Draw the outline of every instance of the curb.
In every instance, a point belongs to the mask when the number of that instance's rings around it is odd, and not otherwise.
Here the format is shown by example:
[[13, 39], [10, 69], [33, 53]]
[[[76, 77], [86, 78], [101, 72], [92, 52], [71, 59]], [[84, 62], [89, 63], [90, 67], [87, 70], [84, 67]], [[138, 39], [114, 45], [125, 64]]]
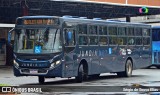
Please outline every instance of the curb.
[[12, 66], [2, 65], [0, 65], [0, 69], [5, 68], [9, 68], [7, 69], [12, 68]]

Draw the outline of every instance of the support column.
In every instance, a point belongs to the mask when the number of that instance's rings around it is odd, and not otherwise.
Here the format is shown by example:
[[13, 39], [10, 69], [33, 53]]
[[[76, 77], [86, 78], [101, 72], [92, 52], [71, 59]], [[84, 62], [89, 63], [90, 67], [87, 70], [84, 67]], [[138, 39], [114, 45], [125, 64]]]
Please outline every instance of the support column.
[[130, 22], [131, 17], [129, 16], [131, 15], [126, 15], [126, 22]]

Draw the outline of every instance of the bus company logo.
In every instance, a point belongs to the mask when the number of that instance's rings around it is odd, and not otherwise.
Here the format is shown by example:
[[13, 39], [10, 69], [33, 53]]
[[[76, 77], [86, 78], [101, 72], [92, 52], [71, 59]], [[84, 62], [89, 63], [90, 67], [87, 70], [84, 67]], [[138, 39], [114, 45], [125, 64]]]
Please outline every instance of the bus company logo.
[[148, 11], [149, 11], [147, 7], [142, 7], [140, 8], [139, 9], [139, 13], [148, 13]]
[[4, 93], [8, 92], [12, 92], [12, 88], [10, 87], [2, 87], [2, 92], [6, 92]]
[[47, 65], [48, 64], [38, 63], [22, 63], [21, 66], [24, 67], [46, 67]]

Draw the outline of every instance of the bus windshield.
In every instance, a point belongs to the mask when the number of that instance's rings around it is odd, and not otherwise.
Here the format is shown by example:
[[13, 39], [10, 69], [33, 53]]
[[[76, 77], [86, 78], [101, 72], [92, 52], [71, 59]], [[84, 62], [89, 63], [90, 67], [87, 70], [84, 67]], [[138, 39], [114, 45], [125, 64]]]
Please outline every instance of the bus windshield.
[[26, 29], [16, 29], [15, 32], [15, 37], [14, 52], [17, 53], [37, 53], [35, 54], [40, 53], [38, 54], [54, 53], [61, 52], [62, 50], [62, 46], [60, 36], [60, 29], [48, 28], [28, 28]]
[[153, 29], [152, 32], [152, 40], [155, 41], [160, 41], [160, 29]]

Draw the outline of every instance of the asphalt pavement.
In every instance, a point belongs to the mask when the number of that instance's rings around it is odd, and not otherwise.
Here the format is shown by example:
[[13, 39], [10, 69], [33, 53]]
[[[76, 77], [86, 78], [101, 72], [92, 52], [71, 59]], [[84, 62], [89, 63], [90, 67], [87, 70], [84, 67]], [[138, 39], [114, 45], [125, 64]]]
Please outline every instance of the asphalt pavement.
[[[133, 73], [132, 77], [126, 78], [118, 78], [116, 74], [112, 74], [108, 73], [101, 74], [101, 76], [97, 78], [92, 78], [92, 77], [82, 83], [76, 83], [74, 78], [52, 78], [46, 79], [46, 83], [44, 84], [39, 84], [38, 82], [38, 78], [35, 76], [31, 76], [25, 77], [27, 76], [21, 77], [16, 77], [13, 75], [13, 71], [11, 66], [0, 66], [0, 84], [11, 86], [16, 86], [22, 88], [39, 88], [39, 86], [42, 90], [42, 92], [34, 93], [31, 94], [34, 95], [40, 95], [44, 94], [49, 95], [93, 95], [97, 94], [106, 95], [116, 95], [114, 94], [121, 95], [160, 95], [160, 73], [159, 69], [152, 67], [154, 68], [148, 69], [142, 69], [134, 70]], [[29, 95], [32, 93], [22, 93], [22, 95]], [[138, 91], [136, 91], [136, 88], [138, 88]], [[146, 91], [149, 90], [151, 91]]]

